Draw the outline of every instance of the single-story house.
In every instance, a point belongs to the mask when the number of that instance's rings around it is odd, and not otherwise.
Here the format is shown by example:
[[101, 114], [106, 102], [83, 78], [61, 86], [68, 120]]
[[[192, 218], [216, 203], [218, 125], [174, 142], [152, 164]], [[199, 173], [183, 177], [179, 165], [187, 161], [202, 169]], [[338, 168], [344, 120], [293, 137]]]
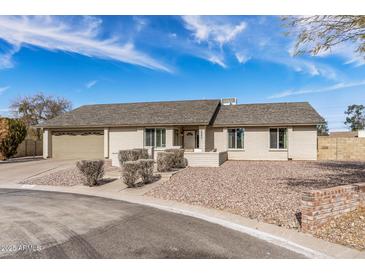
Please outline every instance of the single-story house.
[[227, 159], [236, 160], [317, 160], [317, 134], [316, 125], [321, 124], [325, 121], [308, 102], [289, 103], [237, 104], [225, 105], [223, 100], [188, 100], [184, 101], [85, 105], [57, 117], [38, 126], [44, 129], [43, 143], [44, 158], [71, 159], [112, 159], [113, 165], [118, 165], [117, 155], [119, 150], [135, 148], [149, 148], [155, 154], [168, 148], [185, 148], [185, 155], [190, 166], [218, 166]]

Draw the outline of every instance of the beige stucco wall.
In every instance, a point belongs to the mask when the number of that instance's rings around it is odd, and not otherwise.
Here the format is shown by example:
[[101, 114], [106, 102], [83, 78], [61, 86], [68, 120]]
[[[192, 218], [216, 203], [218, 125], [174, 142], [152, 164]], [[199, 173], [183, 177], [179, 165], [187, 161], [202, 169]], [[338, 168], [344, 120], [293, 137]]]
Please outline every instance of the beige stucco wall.
[[[112, 160], [112, 166], [118, 166], [119, 164], [117, 155], [119, 150], [127, 149], [140, 148], [144, 148], [144, 127], [130, 127], [126, 128], [109, 128], [109, 156]], [[160, 127], [166, 129], [166, 147], [162, 149], [163, 148], [155, 148], [155, 157], [158, 151], [162, 151], [168, 148], [173, 148], [173, 131], [174, 127]]]
[[143, 128], [109, 128], [109, 156], [112, 160], [112, 165], [118, 165], [118, 151], [124, 149], [143, 148], [143, 143], [144, 133]]
[[287, 160], [287, 150], [269, 150], [269, 128], [265, 127], [245, 127], [244, 146], [244, 150], [228, 150], [228, 159], [233, 160]]
[[273, 150], [269, 149], [269, 127], [245, 127], [244, 148], [243, 150], [229, 150], [228, 145], [227, 128], [214, 128], [212, 129], [214, 137], [214, 147], [219, 151], [223, 151], [228, 150], [228, 159], [233, 160], [286, 160], [290, 157], [294, 160], [315, 160], [317, 153], [317, 132], [315, 126], [309, 126], [305, 127], [288, 127], [288, 150]]
[[227, 149], [227, 133], [226, 129], [220, 128], [212, 128], [213, 136], [213, 145], [214, 149], [217, 149], [217, 151], [226, 151]]
[[[317, 157], [317, 132], [315, 126], [297, 126], [293, 127], [288, 127], [288, 150], [269, 150], [269, 127], [245, 127], [244, 150], [228, 150], [228, 141], [227, 128], [221, 128], [203, 127], [206, 133], [205, 137], [206, 145], [205, 144], [206, 151], [211, 151], [215, 149], [219, 152], [228, 151], [228, 159], [233, 160], [286, 160], [291, 157], [294, 160], [315, 160]], [[56, 146], [56, 154], [53, 155], [51, 147], [48, 153], [57, 159], [61, 152], [68, 157], [80, 158], [77, 154], [79, 150], [70, 149], [70, 143], [74, 147], [80, 147], [84, 157], [89, 153], [91, 158], [99, 157], [100, 153], [106, 158], [111, 158], [114, 165], [118, 165], [118, 159], [117, 154], [120, 149], [144, 148], [144, 127], [129, 127], [127, 128], [117, 128], [103, 129], [104, 136], [90, 137], [87, 141], [77, 136], [53, 136], [49, 142], [48, 146], [52, 147]], [[166, 148], [173, 148], [173, 127], [166, 127]], [[156, 149], [156, 154], [160, 149]]]
[[295, 160], [317, 160], [317, 131], [316, 126], [293, 126], [291, 133], [289, 130], [289, 139], [288, 143], [289, 153], [289, 157]]

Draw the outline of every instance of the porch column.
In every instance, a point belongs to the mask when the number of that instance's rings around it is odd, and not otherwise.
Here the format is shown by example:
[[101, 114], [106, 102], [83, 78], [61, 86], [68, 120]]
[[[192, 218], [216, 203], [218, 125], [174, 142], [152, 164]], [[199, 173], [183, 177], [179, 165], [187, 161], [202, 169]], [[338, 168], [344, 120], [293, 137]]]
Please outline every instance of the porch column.
[[51, 141], [52, 143], [51, 135], [51, 131], [48, 129], [43, 129], [43, 158], [46, 159], [51, 157]]
[[104, 128], [104, 157], [105, 159], [109, 158], [109, 128]]
[[166, 148], [172, 148], [173, 146], [173, 134], [174, 136], [173, 131], [174, 129], [172, 128], [166, 128]]
[[228, 150], [228, 132], [227, 128], [223, 128], [223, 145], [224, 151]]
[[199, 149], [201, 149], [203, 153], [204, 152], [206, 151], [206, 126], [199, 126]]
[[288, 158], [293, 158], [293, 147], [294, 141], [293, 143], [294, 139], [293, 141], [294, 138], [293, 133], [293, 127], [288, 127], [287, 130], [287, 146]]

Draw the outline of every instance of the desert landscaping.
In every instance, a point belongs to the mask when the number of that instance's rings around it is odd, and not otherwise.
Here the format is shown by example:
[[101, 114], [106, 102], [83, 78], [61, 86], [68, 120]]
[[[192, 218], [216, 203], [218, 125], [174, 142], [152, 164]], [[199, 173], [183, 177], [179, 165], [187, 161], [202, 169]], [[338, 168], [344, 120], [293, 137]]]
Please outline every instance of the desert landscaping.
[[[364, 162], [308, 161], [228, 161], [218, 168], [193, 168], [189, 167], [179, 172], [168, 181], [151, 190], [145, 194], [161, 199], [170, 200], [222, 210], [261, 221], [289, 228], [300, 229], [300, 212], [302, 195], [304, 191], [327, 188], [361, 182], [365, 181], [365, 175]], [[342, 224], [344, 219], [338, 218], [338, 226], [336, 220], [315, 234], [325, 239], [361, 249], [365, 247], [365, 238], [362, 234], [349, 232]], [[363, 227], [365, 219], [356, 220], [357, 227]], [[353, 234], [346, 240], [342, 240], [348, 232]], [[350, 222], [349, 228], [354, 228], [354, 222]], [[355, 214], [349, 214], [346, 221]], [[332, 233], [338, 235], [329, 237]], [[336, 229], [337, 233], [331, 232]]]

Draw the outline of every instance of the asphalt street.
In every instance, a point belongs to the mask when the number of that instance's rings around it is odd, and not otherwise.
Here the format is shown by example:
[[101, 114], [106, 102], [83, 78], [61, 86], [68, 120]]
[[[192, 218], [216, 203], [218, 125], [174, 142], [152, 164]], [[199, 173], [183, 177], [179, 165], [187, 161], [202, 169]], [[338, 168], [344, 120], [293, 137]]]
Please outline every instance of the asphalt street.
[[281, 247], [239, 232], [195, 218], [163, 211], [153, 208], [110, 199], [82, 195], [28, 190], [6, 189], [0, 189], [0, 257], [5, 258], [303, 258], [303, 256]]

